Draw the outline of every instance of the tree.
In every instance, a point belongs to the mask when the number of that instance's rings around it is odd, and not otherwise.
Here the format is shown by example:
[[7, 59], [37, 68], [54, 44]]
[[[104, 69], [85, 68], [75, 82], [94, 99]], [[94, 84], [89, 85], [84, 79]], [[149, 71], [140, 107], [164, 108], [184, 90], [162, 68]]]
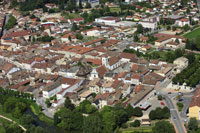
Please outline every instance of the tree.
[[157, 99], [158, 97], [158, 100], [162, 100], [163, 99], [162, 95], [158, 95]]
[[64, 105], [64, 107], [70, 109], [70, 110], [74, 110], [75, 108], [74, 104], [72, 104], [70, 99], [68, 98], [70, 97], [66, 97]]
[[103, 132], [105, 133], [109, 133], [113, 132], [117, 125], [116, 124], [116, 119], [114, 114], [112, 113], [114, 112], [106, 112], [102, 114], [103, 128]]
[[194, 62], [195, 60], [195, 54], [192, 52], [186, 55], [187, 60], [188, 58], [189, 64], [190, 64]]
[[180, 43], [178, 38], [176, 38], [175, 42], [179, 44]]
[[17, 21], [15, 17], [13, 15], [9, 15], [9, 19], [5, 26], [5, 29], [8, 30], [12, 28], [13, 28]]
[[84, 37], [80, 34], [82, 33], [77, 33], [79, 34], [76, 34], [76, 38], [80, 40], [84, 39], [82, 38]]
[[171, 124], [167, 121], [160, 121], [156, 122], [154, 127], [152, 129], [153, 133], [175, 133], [175, 130], [172, 124]]
[[10, 124], [9, 126], [4, 129], [6, 129], [6, 133], [23, 133], [24, 131], [16, 124]]
[[82, 4], [82, 0], [79, 0], [79, 9], [82, 9], [83, 8]]
[[129, 104], [128, 104], [125, 110], [126, 110], [127, 114], [129, 118], [133, 115], [134, 111], [134, 108]]
[[76, 23], [73, 23], [72, 26], [71, 31], [75, 31], [78, 30], [78, 27]]
[[190, 119], [188, 123], [188, 129], [191, 130], [196, 131], [198, 128], [198, 123], [196, 118], [194, 117], [190, 118]]
[[57, 124], [57, 126], [61, 127], [64, 131], [69, 132], [80, 132], [82, 131], [83, 117], [81, 113], [76, 111], [77, 110], [71, 110], [67, 108], [64, 107], [60, 109], [61, 110], [57, 112], [57, 114], [60, 119], [60, 123]]
[[51, 105], [50, 99], [46, 99], [45, 104], [46, 102], [47, 107], [49, 108]]
[[133, 37], [134, 42], [138, 42], [139, 40], [138, 35], [136, 34], [134, 34], [134, 39]]
[[142, 110], [140, 109], [142, 108], [137, 107], [135, 108], [134, 109], [133, 114], [134, 116], [141, 117], [143, 114]]
[[86, 4], [85, 8], [91, 8], [91, 4], [88, 2], [86, 2]]
[[85, 118], [83, 122], [83, 133], [102, 133], [103, 125], [101, 117], [99, 113], [94, 113], [96, 114], [92, 114]]
[[69, 34], [68, 39], [71, 43], [72, 40], [70, 35]]
[[137, 31], [136, 32], [140, 34], [142, 34], [144, 30], [143, 26], [140, 24], [138, 24], [137, 27]]
[[185, 32], [189, 30], [190, 28], [188, 24], [186, 24], [183, 28]]
[[140, 120], [135, 120], [132, 124], [131, 122], [131, 126], [134, 127], [139, 127], [141, 123], [140, 124]]

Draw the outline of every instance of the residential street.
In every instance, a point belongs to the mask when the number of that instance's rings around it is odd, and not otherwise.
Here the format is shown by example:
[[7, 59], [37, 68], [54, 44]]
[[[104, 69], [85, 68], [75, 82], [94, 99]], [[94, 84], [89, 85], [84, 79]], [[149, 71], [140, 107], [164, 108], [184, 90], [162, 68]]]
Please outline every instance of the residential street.
[[176, 127], [177, 132], [180, 133], [186, 133], [185, 129], [184, 131], [185, 128], [183, 122], [180, 117], [178, 112], [171, 98], [170, 98], [166, 95], [164, 95], [164, 96], [166, 100], [165, 100], [168, 107], [169, 107], [171, 114], [171, 118], [173, 122]]

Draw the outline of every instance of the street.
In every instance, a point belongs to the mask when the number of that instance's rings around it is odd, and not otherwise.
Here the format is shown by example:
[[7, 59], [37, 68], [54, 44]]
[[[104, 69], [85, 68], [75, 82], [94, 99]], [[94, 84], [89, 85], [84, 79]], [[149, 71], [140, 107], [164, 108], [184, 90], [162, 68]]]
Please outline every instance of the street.
[[170, 110], [171, 114], [171, 119], [175, 126], [178, 133], [186, 133], [186, 130], [184, 130], [185, 128], [183, 122], [180, 117], [178, 112], [175, 106], [174, 105], [174, 104], [171, 98], [170, 99], [167, 95], [163, 96], [165, 97], [165, 101], [167, 105]]

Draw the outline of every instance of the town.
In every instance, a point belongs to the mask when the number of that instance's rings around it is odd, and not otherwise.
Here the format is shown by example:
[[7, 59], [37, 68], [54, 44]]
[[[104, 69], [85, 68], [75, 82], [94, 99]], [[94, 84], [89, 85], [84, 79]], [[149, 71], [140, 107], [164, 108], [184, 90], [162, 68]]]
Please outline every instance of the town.
[[0, 132], [8, 132], [19, 133], [23, 132], [52, 133], [56, 132], [60, 133], [64, 132], [105, 133], [119, 132], [126, 133], [142, 132], [165, 133], [175, 133], [200, 132], [199, 122], [200, 118], [200, 41], [200, 1], [192, 0], [127, 0], [123, 1], [93, 0], [88, 1], [62, 0], [37, 0], [34, 2], [30, 0], [1, 0], [0, 5], [0, 106], [0, 125], [5, 125], [0, 128]]

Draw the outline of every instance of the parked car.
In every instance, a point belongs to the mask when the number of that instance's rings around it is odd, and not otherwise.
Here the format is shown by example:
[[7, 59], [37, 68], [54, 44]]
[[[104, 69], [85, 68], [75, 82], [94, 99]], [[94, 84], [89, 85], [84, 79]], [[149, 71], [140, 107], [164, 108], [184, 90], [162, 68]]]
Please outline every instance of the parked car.
[[165, 103], [163, 102], [159, 103], [164, 106], [165, 106]]
[[171, 94], [171, 92], [168, 92], [168, 94]]

